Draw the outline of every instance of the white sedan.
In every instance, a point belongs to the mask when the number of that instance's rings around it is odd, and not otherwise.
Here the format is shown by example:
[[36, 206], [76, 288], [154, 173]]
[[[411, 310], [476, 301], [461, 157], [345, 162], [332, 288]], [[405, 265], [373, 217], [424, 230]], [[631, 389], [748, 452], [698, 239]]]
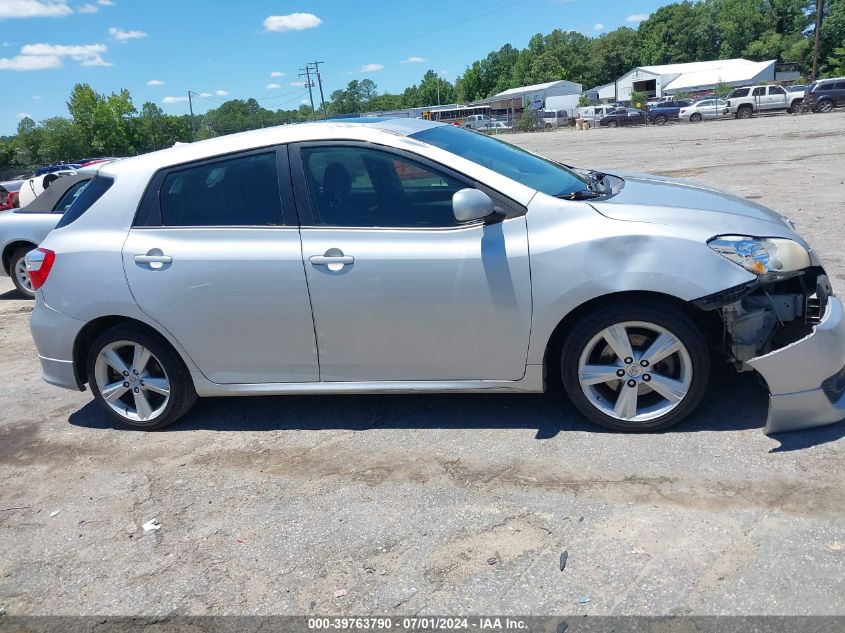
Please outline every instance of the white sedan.
[[702, 121], [704, 119], [717, 119], [723, 117], [728, 111], [727, 101], [716, 98], [710, 98], [697, 101], [688, 106], [681, 108], [679, 112], [679, 119], [683, 122], [685, 121], [694, 123]]

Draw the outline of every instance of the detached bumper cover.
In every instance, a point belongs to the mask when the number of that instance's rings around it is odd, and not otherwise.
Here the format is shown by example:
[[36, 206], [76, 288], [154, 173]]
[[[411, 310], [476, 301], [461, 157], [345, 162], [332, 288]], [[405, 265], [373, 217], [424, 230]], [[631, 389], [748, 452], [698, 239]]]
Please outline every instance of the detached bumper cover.
[[845, 316], [839, 297], [830, 296], [821, 321], [811, 334], [783, 348], [750, 360], [747, 364], [760, 373], [767, 382], [771, 394], [765, 433], [770, 434], [816, 427], [838, 422], [845, 419], [845, 390], [843, 386], [843, 369], [845, 365]]

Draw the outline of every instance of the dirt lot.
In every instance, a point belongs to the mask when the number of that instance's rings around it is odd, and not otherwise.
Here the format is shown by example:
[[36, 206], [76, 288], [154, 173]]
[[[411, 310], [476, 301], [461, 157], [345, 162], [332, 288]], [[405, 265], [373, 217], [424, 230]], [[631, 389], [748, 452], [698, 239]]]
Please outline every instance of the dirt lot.
[[[117, 429], [91, 404], [89, 394], [64, 391], [42, 384], [27, 325], [30, 303], [17, 299], [6, 278], [0, 280], [0, 604], [10, 614], [506, 614], [845, 614], [845, 424], [772, 438], [762, 435], [767, 396], [751, 376], [719, 371], [698, 414], [672, 431], [654, 435], [608, 434], [584, 423], [558, 391], [543, 395], [337, 396], [206, 400], [182, 423], [165, 432], [146, 434]], [[753, 198], [791, 216], [825, 259], [838, 290], [844, 290], [845, 112], [657, 128], [557, 132], [510, 137], [524, 146], [581, 165], [691, 177]], [[162, 528], [145, 533], [141, 525], [156, 517]], [[558, 560], [565, 549], [570, 555], [563, 573]]]

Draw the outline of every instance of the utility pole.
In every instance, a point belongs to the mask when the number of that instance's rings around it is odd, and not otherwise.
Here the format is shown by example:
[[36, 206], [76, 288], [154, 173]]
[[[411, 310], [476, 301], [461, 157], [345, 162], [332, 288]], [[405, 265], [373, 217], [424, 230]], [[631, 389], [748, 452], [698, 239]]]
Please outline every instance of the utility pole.
[[319, 69], [319, 64], [326, 63], [322, 61], [314, 61], [313, 64], [315, 68], [320, 94], [321, 109], [322, 109], [324, 115], [324, 119], [327, 119], [327, 113], [325, 104], [323, 91], [320, 72]]
[[194, 114], [192, 104], [192, 91], [188, 91], [189, 106], [191, 123], [192, 133], [192, 140], [196, 142], [196, 129], [195, 125]]
[[299, 70], [305, 72], [300, 72], [299, 76], [301, 77], [305, 76], [309, 94], [310, 103], [312, 111], [312, 120], [316, 121], [316, 113], [314, 107], [312, 88], [313, 86], [310, 73], [311, 71], [310, 64], [307, 63], [305, 68]]
[[817, 73], [819, 52], [820, 40], [820, 31], [821, 31], [824, 0], [816, 0], [816, 7], [815, 34], [814, 41], [813, 63], [812, 70], [811, 81], [815, 81], [817, 78]]

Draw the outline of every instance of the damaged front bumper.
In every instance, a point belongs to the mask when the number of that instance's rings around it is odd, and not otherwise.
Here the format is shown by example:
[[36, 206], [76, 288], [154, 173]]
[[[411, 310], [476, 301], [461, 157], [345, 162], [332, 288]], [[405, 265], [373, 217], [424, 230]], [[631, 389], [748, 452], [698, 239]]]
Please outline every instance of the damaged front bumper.
[[768, 416], [764, 432], [770, 434], [816, 427], [834, 423], [845, 419], [845, 319], [842, 302], [835, 296], [829, 296], [820, 321], [808, 335], [792, 343], [763, 355], [747, 360], [746, 364], [753, 368], [765, 379], [771, 395]]

